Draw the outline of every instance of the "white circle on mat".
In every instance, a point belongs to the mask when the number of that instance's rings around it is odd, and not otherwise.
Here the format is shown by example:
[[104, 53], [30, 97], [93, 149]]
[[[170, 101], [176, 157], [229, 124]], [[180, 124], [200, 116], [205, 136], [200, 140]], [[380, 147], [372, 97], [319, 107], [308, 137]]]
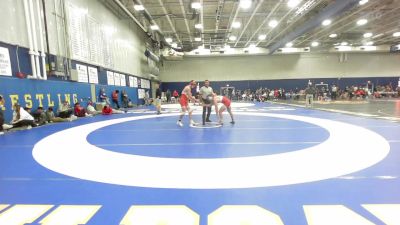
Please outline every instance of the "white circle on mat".
[[[365, 128], [341, 122], [295, 115], [264, 113], [240, 112], [235, 115], [267, 117], [300, 121], [316, 125], [326, 129], [330, 134], [329, 138], [322, 143], [311, 147], [296, 151], [270, 155], [233, 158], [214, 158], [210, 159], [182, 158], [169, 158], [142, 156], [115, 152], [100, 148], [87, 142], [87, 137], [91, 132], [110, 125], [137, 120], [174, 116], [178, 116], [179, 114], [148, 115], [128, 117], [92, 123], [71, 128], [55, 133], [44, 138], [35, 145], [33, 151], [33, 156], [36, 161], [50, 170], [69, 176], [86, 180], [119, 185], [160, 188], [195, 189], [222, 189], [262, 187], [288, 185], [324, 180], [353, 173], [368, 168], [384, 159], [390, 151], [390, 147], [388, 143], [382, 136]], [[305, 132], [298, 135], [307, 135]]]

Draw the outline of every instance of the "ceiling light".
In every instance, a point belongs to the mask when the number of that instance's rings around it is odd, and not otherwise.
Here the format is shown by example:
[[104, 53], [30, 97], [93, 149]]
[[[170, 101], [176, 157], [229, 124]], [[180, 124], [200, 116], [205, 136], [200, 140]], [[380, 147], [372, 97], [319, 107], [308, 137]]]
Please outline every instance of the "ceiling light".
[[288, 3], [287, 3], [290, 8], [294, 8], [300, 4], [301, 0], [289, 0]]
[[339, 45], [343, 46], [347, 46], [348, 44], [348, 42], [343, 42]]
[[322, 23], [323, 26], [327, 26], [331, 24], [333, 22], [331, 20], [327, 19], [328, 20], [324, 20]]
[[229, 39], [231, 41], [235, 41], [237, 39], [236, 36], [230, 36]]
[[198, 29], [203, 29], [203, 25], [201, 24], [195, 24], [195, 28]]
[[330, 34], [329, 37], [331, 38], [335, 38], [339, 35], [335, 34]]
[[173, 41], [172, 38], [167, 38], [164, 40], [168, 43], [171, 43]]
[[367, 42], [365, 44], [366, 46], [370, 46], [374, 45], [374, 42], [372, 41]]
[[293, 47], [293, 43], [291, 42], [290, 42], [286, 44], [286, 47], [290, 48]]
[[259, 35], [258, 38], [260, 41], [265, 40], [267, 36], [268, 35], [263, 34], [261, 35]]
[[269, 22], [269, 26], [272, 28], [274, 28], [278, 25], [278, 21], [277, 20], [273, 20]]
[[191, 5], [192, 8], [195, 9], [200, 9], [201, 7], [201, 6], [200, 2], [193, 2]]
[[393, 33], [393, 36], [396, 37], [400, 37], [400, 32], [397, 32]]
[[226, 50], [230, 50], [231, 46], [230, 48], [230, 45], [225, 45], [224, 48]]
[[241, 23], [239, 22], [233, 22], [232, 25], [233, 28], [240, 28], [241, 27]]
[[143, 5], [134, 5], [134, 9], [137, 11], [143, 11], [145, 9]]
[[311, 45], [312, 47], [316, 47], [320, 45], [320, 43], [318, 42], [312, 42]]
[[357, 21], [357, 25], [361, 26], [367, 24], [368, 22], [368, 20], [366, 19], [361, 19]]
[[369, 38], [373, 36], [373, 34], [369, 32], [370, 33], [366, 33], [362, 36], [365, 38]]
[[171, 46], [173, 48], [177, 48], [178, 47], [177, 43], [172, 43]]
[[159, 30], [159, 26], [157, 25], [152, 25], [150, 26], [151, 30]]
[[360, 5], [364, 5], [364, 4], [368, 3], [368, 0], [360, 0], [359, 3]]
[[240, 0], [239, 6], [244, 9], [247, 9], [251, 7], [252, 3], [252, 1], [250, 0]]
[[198, 42], [199, 42], [203, 39], [200, 37], [195, 37], [195, 41]]
[[202, 45], [198, 46], [198, 48], [199, 50], [203, 50], [205, 48], [203, 47], [205, 46]]
[[250, 44], [249, 47], [249, 49], [255, 49], [256, 48], [256, 44]]

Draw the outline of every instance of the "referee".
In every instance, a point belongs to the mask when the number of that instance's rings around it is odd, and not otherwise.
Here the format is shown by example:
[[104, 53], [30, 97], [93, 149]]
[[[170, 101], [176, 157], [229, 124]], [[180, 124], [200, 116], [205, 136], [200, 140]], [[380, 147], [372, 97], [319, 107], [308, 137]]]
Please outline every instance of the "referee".
[[[211, 122], [211, 120], [209, 118], [211, 113], [212, 97], [213, 91], [212, 87], [208, 86], [210, 85], [210, 82], [207, 80], [205, 80], [204, 85], [205, 86], [201, 87], [200, 92], [201, 100], [203, 104], [203, 108], [202, 121], [204, 126], [205, 124], [205, 122]], [[207, 112], [207, 117], [206, 114], [206, 110]]]

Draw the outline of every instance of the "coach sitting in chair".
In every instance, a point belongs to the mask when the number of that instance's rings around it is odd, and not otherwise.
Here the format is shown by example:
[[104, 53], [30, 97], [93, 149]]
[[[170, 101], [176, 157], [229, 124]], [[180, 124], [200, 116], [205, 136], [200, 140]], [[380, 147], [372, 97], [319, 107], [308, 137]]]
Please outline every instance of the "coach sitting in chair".
[[[201, 101], [203, 105], [202, 124], [205, 125], [205, 122], [211, 122], [210, 118], [212, 101], [213, 90], [212, 87], [208, 86], [210, 85], [210, 82], [207, 80], [206, 79], [203, 87], [201, 87], [200, 91]], [[207, 117], [206, 114], [206, 109], [207, 111]]]

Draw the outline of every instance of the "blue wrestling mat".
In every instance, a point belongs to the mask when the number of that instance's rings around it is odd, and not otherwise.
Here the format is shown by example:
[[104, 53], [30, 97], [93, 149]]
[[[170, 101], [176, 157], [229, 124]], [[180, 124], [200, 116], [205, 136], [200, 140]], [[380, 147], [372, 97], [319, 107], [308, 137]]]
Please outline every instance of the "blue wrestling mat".
[[[178, 109], [171, 106], [161, 116], [146, 110], [117, 115], [81, 119], [75, 122], [54, 124], [25, 131], [13, 132], [0, 136], [0, 225], [15, 225], [19, 224], [42, 225], [245, 225], [400, 225], [400, 123], [357, 116], [269, 104], [243, 105], [236, 103], [233, 107], [236, 124], [232, 125], [228, 114], [224, 114], [225, 122], [223, 126], [190, 127], [186, 116], [183, 121], [184, 127], [177, 127]], [[201, 119], [199, 109], [194, 117], [198, 123]], [[211, 120], [218, 121], [213, 114]]]

